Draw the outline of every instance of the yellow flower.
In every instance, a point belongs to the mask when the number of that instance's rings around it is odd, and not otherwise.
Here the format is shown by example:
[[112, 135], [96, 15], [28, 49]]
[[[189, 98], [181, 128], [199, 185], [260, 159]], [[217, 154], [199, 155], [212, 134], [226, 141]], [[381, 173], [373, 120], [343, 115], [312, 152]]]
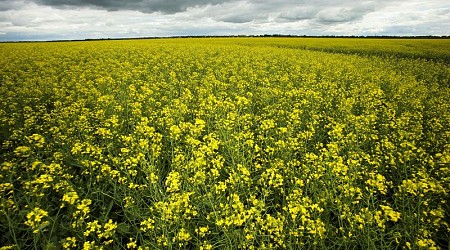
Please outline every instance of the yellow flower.
[[17, 245], [6, 245], [8, 246], [4, 246], [0, 247], [0, 250], [6, 250], [17, 249]]
[[[65, 193], [63, 196], [62, 201], [66, 202], [71, 205], [75, 204], [75, 203], [79, 198], [78, 193], [74, 191], [72, 191]], [[63, 205], [65, 204], [61, 205], [61, 207], [65, 206]]]
[[201, 245], [199, 249], [202, 250], [212, 250], [213, 248], [213, 246], [206, 241], [204, 241], [202, 245]]
[[394, 211], [390, 206], [388, 206], [380, 205], [380, 206], [384, 212], [384, 213], [391, 221], [396, 222], [400, 219], [402, 213]]
[[135, 249], [137, 247], [136, 240], [132, 238], [129, 238], [129, 243], [127, 243], [127, 249]]
[[48, 216], [48, 212], [44, 210], [37, 207], [36, 207], [26, 215], [27, 220], [24, 225], [27, 225], [32, 228], [34, 234], [37, 234], [50, 224], [50, 222], [42, 219], [44, 219]]
[[202, 227], [195, 229], [195, 232], [199, 234], [200, 237], [205, 237], [206, 233], [209, 231], [209, 227], [207, 225], [206, 227]]
[[95, 232], [99, 233], [100, 231], [98, 230], [102, 228], [101, 227], [98, 222], [98, 220], [94, 220], [93, 222], [88, 222], [86, 227], [86, 231], [84, 232], [84, 236], [88, 237], [90, 233]]
[[98, 235], [99, 239], [103, 239], [102, 238], [106, 239], [110, 238], [114, 235], [115, 231], [117, 228], [117, 223], [112, 221], [110, 218], [109, 221], [103, 226], [103, 230], [105, 231], [98, 233]]
[[30, 147], [24, 146], [21, 146], [17, 147], [14, 151], [15, 155], [19, 157], [28, 157], [30, 150], [31, 150]]
[[420, 239], [416, 241], [417, 246], [421, 249], [424, 249], [437, 250], [436, 244], [433, 240], [429, 239]]
[[189, 241], [190, 241], [191, 237], [189, 233], [183, 228], [181, 228], [181, 229], [178, 233], [175, 239], [179, 241], [179, 245], [180, 247], [184, 245]]
[[95, 241], [87, 241], [83, 243], [83, 248], [81, 249], [86, 250], [99, 250], [103, 249], [103, 246], [97, 246], [95, 243]]
[[45, 138], [41, 135], [37, 134], [34, 134], [30, 136], [29, 135], [28, 140], [31, 145], [31, 143], [35, 143], [36, 147], [41, 148], [44, 146], [45, 142]]
[[178, 139], [179, 139], [182, 133], [182, 130], [176, 125], [172, 125], [169, 130], [170, 130], [170, 134], [173, 138], [177, 140]]
[[140, 229], [145, 232], [150, 231], [154, 229], [154, 223], [155, 221], [153, 219], [149, 218], [147, 219], [142, 222], [141, 223]]
[[76, 248], [74, 247], [78, 246], [76, 244], [76, 238], [74, 237], [68, 237], [64, 239], [62, 245], [64, 249]]
[[173, 171], [169, 173], [166, 180], [167, 192], [174, 192], [179, 191], [180, 185], [180, 175], [177, 171]]

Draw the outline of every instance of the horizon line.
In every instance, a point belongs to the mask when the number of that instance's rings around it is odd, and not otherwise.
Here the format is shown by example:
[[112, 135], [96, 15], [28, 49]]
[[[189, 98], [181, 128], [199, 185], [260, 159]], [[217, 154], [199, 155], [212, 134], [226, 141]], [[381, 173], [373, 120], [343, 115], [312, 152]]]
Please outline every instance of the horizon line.
[[88, 41], [129, 40], [164, 39], [196, 38], [255, 38], [268, 37], [291, 38], [368, 38], [395, 39], [449, 39], [450, 35], [304, 35], [266, 34], [261, 35], [185, 35], [163, 36], [150, 36], [138, 37], [98, 38], [65, 39], [43, 40], [20, 40], [0, 41], [0, 43], [23, 43], [46, 42], [75, 42]]

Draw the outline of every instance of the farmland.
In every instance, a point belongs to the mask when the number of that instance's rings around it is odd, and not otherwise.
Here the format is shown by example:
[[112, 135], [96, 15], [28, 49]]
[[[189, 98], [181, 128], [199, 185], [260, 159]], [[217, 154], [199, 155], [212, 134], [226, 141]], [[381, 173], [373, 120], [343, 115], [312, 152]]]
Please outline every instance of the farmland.
[[254, 38], [172, 39], [38, 43], [0, 43], [0, 165], [0, 249], [320, 249], [447, 249], [450, 242], [450, 40]]

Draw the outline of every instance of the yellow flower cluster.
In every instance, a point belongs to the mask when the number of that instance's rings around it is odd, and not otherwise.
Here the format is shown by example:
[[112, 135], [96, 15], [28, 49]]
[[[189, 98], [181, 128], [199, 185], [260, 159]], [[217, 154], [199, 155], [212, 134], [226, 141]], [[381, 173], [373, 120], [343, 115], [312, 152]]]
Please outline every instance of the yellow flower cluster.
[[25, 225], [29, 226], [33, 231], [34, 234], [38, 234], [38, 233], [43, 231], [43, 229], [50, 225], [50, 222], [46, 220], [48, 216], [48, 212], [44, 210], [37, 207], [26, 214], [27, 221], [25, 221]]

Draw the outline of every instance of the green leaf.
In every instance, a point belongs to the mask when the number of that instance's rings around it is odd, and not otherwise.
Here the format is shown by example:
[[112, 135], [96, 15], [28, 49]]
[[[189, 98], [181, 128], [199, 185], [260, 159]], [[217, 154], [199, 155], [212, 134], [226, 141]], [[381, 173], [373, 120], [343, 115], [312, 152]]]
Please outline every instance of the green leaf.
[[117, 228], [117, 232], [121, 234], [126, 234], [130, 232], [130, 226], [128, 224], [124, 223], [119, 223], [121, 224], [118, 224]]

